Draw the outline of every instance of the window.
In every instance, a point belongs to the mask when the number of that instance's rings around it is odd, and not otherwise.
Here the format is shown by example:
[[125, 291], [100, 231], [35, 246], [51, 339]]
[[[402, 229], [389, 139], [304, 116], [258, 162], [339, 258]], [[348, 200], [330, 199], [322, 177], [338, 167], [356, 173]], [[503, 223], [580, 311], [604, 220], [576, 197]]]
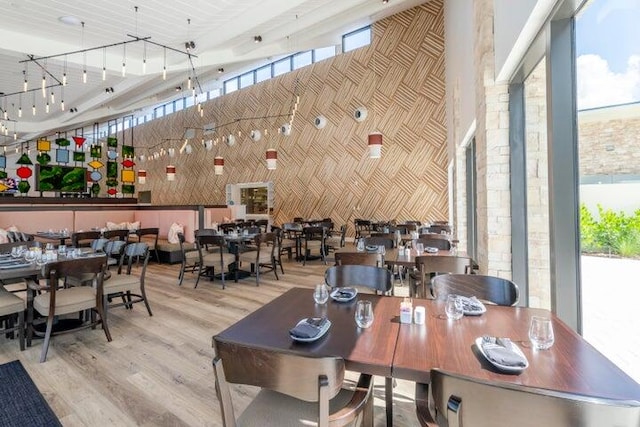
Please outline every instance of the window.
[[347, 34], [343, 36], [342, 41], [342, 51], [346, 52], [371, 44], [371, 27], [367, 26]]
[[278, 76], [286, 73], [291, 71], [291, 57], [288, 57], [273, 63], [273, 77]]
[[224, 82], [224, 93], [226, 94], [231, 93], [237, 90], [238, 88], [238, 78], [234, 78]]
[[239, 79], [240, 81], [240, 88], [244, 88], [250, 86], [254, 84], [254, 72], [252, 71], [241, 75]]
[[305, 66], [312, 64], [312, 51], [308, 51], [300, 53], [299, 53], [293, 56], [293, 69], [298, 69]]
[[174, 111], [174, 103], [172, 102], [165, 104], [165, 115], [168, 115], [173, 113]]
[[174, 101], [174, 112], [177, 112], [183, 110], [185, 107], [185, 100], [186, 99], [182, 98], [181, 99]]
[[157, 107], [154, 110], [154, 118], [160, 118], [164, 116], [164, 105]]
[[256, 70], [256, 83], [257, 83], [270, 79], [272, 76], [272, 68], [271, 64], [261, 67]]
[[184, 98], [185, 104], [185, 108], [188, 108], [193, 106], [195, 102], [194, 99], [195, 98], [191, 96], [187, 96], [189, 97]]
[[335, 46], [331, 46], [329, 47], [321, 48], [313, 50], [313, 62], [318, 62], [335, 56], [336, 52], [336, 50]]
[[208, 92], [208, 99], [213, 99], [220, 96], [220, 89], [214, 89]]

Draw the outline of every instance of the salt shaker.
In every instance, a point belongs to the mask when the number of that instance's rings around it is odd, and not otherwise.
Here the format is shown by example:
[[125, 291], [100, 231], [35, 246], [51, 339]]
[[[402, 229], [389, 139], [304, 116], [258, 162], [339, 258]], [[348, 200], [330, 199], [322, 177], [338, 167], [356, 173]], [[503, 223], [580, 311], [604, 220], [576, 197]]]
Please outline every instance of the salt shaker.
[[412, 298], [405, 298], [400, 304], [400, 322], [403, 323], [408, 324], [412, 323], [412, 313], [413, 315]]

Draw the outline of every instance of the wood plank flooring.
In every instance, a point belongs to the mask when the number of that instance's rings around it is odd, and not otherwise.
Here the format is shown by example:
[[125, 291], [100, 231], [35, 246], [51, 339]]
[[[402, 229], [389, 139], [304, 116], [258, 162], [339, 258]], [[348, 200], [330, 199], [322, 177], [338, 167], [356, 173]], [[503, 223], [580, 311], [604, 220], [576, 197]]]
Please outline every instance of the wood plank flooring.
[[[254, 277], [237, 282], [227, 281], [227, 288], [223, 291], [219, 282], [200, 281], [198, 288], [194, 290], [195, 278], [188, 273], [181, 288], [177, 286], [178, 265], [150, 264], [147, 274], [147, 290], [153, 314], [150, 318], [143, 305], [137, 304], [132, 311], [121, 307], [110, 310], [109, 323], [113, 341], [108, 343], [101, 329], [81, 331], [52, 338], [47, 361], [42, 364], [38, 363], [41, 350], [41, 340], [36, 340], [31, 348], [21, 353], [16, 341], [0, 336], [0, 364], [17, 359], [21, 361], [64, 426], [220, 426], [221, 422], [218, 402], [215, 394], [211, 340], [212, 336], [292, 287], [309, 287], [322, 282], [326, 267], [319, 261], [308, 262], [305, 267], [294, 261], [284, 261], [285, 274], [276, 281], [272, 272], [262, 275], [260, 286], [256, 288]], [[399, 381], [394, 393], [394, 426], [418, 426], [415, 414], [413, 383]], [[384, 399], [384, 380], [377, 377], [375, 392], [375, 426], [385, 426]], [[237, 416], [255, 394], [257, 389], [246, 386], [232, 386], [233, 399]]]

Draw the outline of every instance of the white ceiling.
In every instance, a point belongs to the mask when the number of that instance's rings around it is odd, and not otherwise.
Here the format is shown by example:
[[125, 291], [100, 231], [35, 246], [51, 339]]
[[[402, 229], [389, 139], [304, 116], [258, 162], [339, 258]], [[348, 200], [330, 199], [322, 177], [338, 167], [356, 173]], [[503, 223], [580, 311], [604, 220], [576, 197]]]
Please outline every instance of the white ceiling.
[[[129, 114], [140, 115], [144, 109], [176, 97], [175, 86], [185, 86], [190, 67], [187, 55], [158, 46], [154, 43], [184, 52], [187, 40], [195, 43], [192, 61], [203, 90], [211, 90], [230, 75], [256, 64], [297, 51], [338, 44], [342, 34], [417, 5], [426, 0], [390, 0], [385, 4], [380, 0], [104, 0], [0, 0], [1, 19], [0, 24], [0, 91], [6, 95], [0, 98], [0, 108], [6, 109], [10, 120], [2, 120], [10, 134], [0, 138], [0, 145], [14, 145], [14, 129], [20, 142], [59, 131], [69, 130]], [[26, 62], [30, 55], [39, 58], [103, 46], [117, 43], [114, 47]], [[85, 24], [68, 25], [58, 19], [63, 16], [72, 17]], [[47, 97], [42, 94], [43, 67], [47, 75]], [[62, 81], [66, 61], [67, 84], [63, 89], [52, 77]], [[20, 93], [23, 89], [25, 66], [29, 89], [38, 90]], [[146, 38], [149, 42], [120, 43], [135, 37]], [[166, 52], [167, 79], [163, 81], [162, 74]], [[88, 77], [86, 84], [81, 81], [85, 63]], [[107, 70], [106, 81], [101, 80], [103, 64]], [[126, 62], [126, 76], [122, 77], [122, 62]], [[64, 95], [65, 111], [60, 110], [60, 101]], [[50, 113], [44, 113], [47, 99], [50, 103]], [[254, 36], [262, 36], [262, 43], [254, 43]], [[145, 53], [147, 66], [144, 74], [142, 64]], [[52, 90], [55, 96], [55, 105], [49, 100]], [[105, 88], [114, 88], [114, 93], [106, 93]], [[225, 74], [218, 74], [218, 68], [224, 68]], [[36, 114], [32, 115], [32, 106], [35, 102]], [[21, 104], [22, 118], [17, 116]]]

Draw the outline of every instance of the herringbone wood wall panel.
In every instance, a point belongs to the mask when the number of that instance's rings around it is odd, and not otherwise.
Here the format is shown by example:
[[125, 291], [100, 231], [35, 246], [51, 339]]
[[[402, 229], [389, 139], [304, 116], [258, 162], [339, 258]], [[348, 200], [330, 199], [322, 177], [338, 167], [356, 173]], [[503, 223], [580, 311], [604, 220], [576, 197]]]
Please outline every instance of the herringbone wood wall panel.
[[[194, 107], [135, 128], [136, 149], [139, 154], [167, 139], [180, 139], [185, 128], [201, 128], [207, 123], [231, 124], [218, 128], [213, 138], [219, 141], [212, 151], [206, 151], [200, 143], [202, 131], [197, 129], [192, 154], [146, 161], [138, 166], [148, 171], [147, 185], [137, 185], [137, 190], [151, 190], [153, 204], [225, 204], [225, 184], [230, 183], [273, 181], [275, 186], [274, 223], [288, 222], [294, 217], [332, 217], [337, 224], [352, 223], [354, 218], [435, 220], [448, 218], [445, 109], [443, 0], [434, 0], [374, 24], [372, 45], [315, 64], [215, 99], [204, 104], [204, 118], [199, 117]], [[378, 130], [384, 134], [382, 159], [368, 158], [367, 134]], [[289, 120], [296, 93], [300, 98], [290, 137], [279, 134], [278, 129]], [[278, 150], [277, 171], [266, 170], [265, 150], [274, 147]], [[213, 159], [217, 154], [225, 158], [224, 175], [214, 176]], [[170, 163], [177, 167], [177, 176], [175, 182], [167, 182], [163, 169]], [[359, 124], [353, 117], [355, 109], [362, 106], [368, 109], [368, 118]], [[329, 121], [324, 129], [318, 131], [313, 124], [314, 117], [321, 114]], [[220, 140], [229, 133], [236, 136], [236, 145], [230, 148]], [[254, 128], [264, 133], [260, 141], [254, 142], [248, 137]], [[174, 147], [178, 148], [182, 143], [175, 140]]]

